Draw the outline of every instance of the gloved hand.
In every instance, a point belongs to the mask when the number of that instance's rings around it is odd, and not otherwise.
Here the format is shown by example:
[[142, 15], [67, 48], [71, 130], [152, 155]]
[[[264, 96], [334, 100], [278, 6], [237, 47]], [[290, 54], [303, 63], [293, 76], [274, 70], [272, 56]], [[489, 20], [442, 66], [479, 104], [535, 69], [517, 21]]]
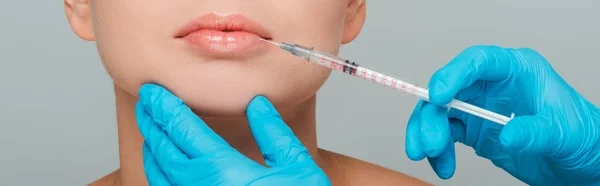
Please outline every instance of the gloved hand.
[[[454, 143], [457, 141], [473, 148], [478, 156], [486, 158], [515, 177], [531, 185], [600, 185], [600, 113], [598, 108], [584, 98], [562, 79], [542, 55], [530, 49], [512, 49], [493, 46], [474, 46], [465, 50], [433, 75], [429, 84], [430, 103], [421, 101], [417, 105], [408, 122], [406, 140], [406, 153], [410, 159], [417, 161], [427, 158], [429, 163], [440, 178], [447, 179], [453, 176], [455, 169], [455, 154]], [[454, 98], [506, 116], [513, 113], [517, 116], [505, 126], [500, 125], [454, 109], [448, 110], [445, 106]]]
[[269, 168], [263, 166], [249, 159], [231, 147], [219, 136], [214, 132], [179, 99], [162, 87], [155, 85], [143, 85], [140, 91], [140, 98], [136, 110], [139, 128], [145, 140], [143, 151], [145, 172], [150, 185], [195, 185], [200, 186], [217, 185], [248, 186], [297, 185], [331, 185], [328, 178], [312, 159], [307, 150], [295, 136], [291, 130], [282, 120], [279, 114], [272, 105], [265, 97], [259, 96], [252, 100], [247, 109], [247, 115], [250, 126], [258, 145]]

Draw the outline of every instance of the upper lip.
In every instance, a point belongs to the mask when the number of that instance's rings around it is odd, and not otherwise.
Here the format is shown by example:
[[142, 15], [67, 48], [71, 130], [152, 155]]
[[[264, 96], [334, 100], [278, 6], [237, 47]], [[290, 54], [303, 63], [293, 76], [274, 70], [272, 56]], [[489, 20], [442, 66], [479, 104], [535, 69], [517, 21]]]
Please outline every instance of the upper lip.
[[232, 14], [224, 16], [212, 13], [210, 13], [199, 17], [191, 21], [178, 30], [175, 34], [175, 38], [181, 38], [187, 35], [199, 30], [206, 29], [224, 31], [242, 31], [255, 34], [262, 38], [271, 39], [271, 35], [263, 26], [256, 22], [240, 14]]

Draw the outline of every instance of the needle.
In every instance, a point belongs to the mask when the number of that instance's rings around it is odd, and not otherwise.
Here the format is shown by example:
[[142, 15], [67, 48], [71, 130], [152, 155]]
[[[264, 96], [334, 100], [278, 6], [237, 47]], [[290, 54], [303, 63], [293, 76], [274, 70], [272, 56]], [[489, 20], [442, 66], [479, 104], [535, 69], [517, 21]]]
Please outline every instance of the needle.
[[271, 40], [269, 40], [261, 38], [261, 40], [262, 40], [269, 43], [279, 46], [280, 46], [280, 44]]

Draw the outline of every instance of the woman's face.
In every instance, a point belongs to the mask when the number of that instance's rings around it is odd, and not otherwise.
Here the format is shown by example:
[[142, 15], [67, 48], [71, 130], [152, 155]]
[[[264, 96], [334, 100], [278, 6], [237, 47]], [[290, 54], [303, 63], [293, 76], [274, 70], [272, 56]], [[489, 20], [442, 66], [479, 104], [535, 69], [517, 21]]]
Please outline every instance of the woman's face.
[[137, 95], [138, 88], [144, 83], [155, 83], [163, 86], [171, 91], [202, 116], [232, 117], [243, 116], [247, 104], [255, 95], [264, 95], [270, 99], [276, 107], [283, 108], [299, 103], [314, 95], [330, 74], [330, 70], [307, 62], [282, 51], [276, 47], [259, 39], [264, 38], [300, 44], [324, 51], [336, 54], [340, 44], [350, 42], [358, 35], [364, 22], [365, 12], [364, 0], [256, 0], [252, 1], [232, 0], [171, 0], [167, 1], [127, 0], [64, 0], [68, 19], [75, 33], [85, 40], [95, 40], [103, 63], [117, 86], [133, 95]]

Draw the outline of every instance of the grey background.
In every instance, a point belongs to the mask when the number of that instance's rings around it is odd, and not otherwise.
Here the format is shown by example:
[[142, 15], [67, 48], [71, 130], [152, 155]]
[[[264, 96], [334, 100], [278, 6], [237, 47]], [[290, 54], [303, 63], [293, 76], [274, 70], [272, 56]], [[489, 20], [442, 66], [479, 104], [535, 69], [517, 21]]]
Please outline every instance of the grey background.
[[[72, 33], [65, 19], [62, 1], [0, 1], [0, 123], [0, 185], [82, 185], [93, 181], [118, 168], [118, 156], [114, 101], [111, 82], [99, 60], [94, 44], [82, 41]], [[495, 0], [489, 1], [469, 0], [447, 1], [368, 0], [368, 18], [362, 34], [353, 43], [343, 47], [341, 55], [375, 69], [383, 69], [390, 74], [426, 85], [430, 75], [466, 47], [476, 44], [496, 44], [508, 47], [531, 47], [543, 53], [566, 80], [593, 102], [600, 103], [599, 89], [597, 85], [597, 58], [600, 40], [600, 1], [586, 0], [570, 1], [548, 0]], [[321, 147], [391, 168], [438, 185], [524, 185], [495, 167], [488, 161], [475, 156], [472, 149], [459, 145], [457, 154], [458, 168], [454, 178], [445, 181], [437, 178], [426, 162], [411, 162], [404, 153], [405, 125], [416, 99], [367, 82], [363, 82], [339, 73], [334, 73], [319, 93], [318, 116], [318, 134]], [[339, 106], [348, 99], [354, 100], [353, 105]]]

